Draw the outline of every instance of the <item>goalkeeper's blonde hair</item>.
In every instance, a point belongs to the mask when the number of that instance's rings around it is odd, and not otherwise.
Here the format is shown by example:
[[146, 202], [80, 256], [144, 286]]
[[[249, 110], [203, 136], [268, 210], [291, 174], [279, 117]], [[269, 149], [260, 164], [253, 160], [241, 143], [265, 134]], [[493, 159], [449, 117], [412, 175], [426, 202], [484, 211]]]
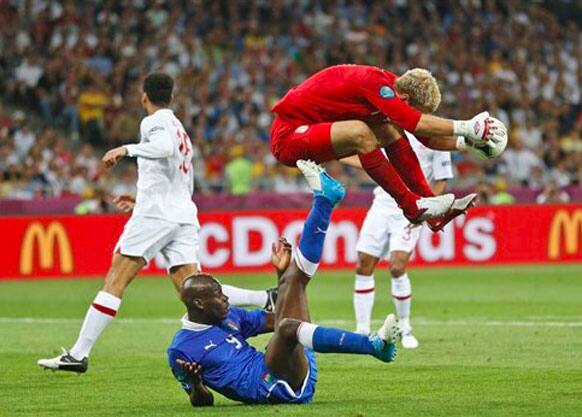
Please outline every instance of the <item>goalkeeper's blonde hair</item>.
[[439, 106], [441, 101], [441, 93], [437, 82], [433, 75], [428, 70], [420, 68], [415, 68], [407, 71], [395, 81], [394, 85], [399, 94], [407, 94], [409, 97], [409, 104], [416, 108], [420, 108], [429, 113], [435, 112]]

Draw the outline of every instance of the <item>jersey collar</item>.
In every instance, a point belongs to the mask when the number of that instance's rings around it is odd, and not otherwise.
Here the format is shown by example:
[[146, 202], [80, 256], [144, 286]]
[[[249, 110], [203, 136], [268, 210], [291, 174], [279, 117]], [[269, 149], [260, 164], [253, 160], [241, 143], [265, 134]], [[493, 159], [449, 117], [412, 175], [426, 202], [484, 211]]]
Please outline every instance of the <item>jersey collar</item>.
[[182, 328], [187, 330], [196, 331], [202, 331], [212, 327], [212, 325], [204, 324], [193, 322], [187, 319], [189, 318], [185, 314], [182, 318]]
[[153, 113], [151, 114], [155, 114], [161, 112], [169, 112], [173, 114], [173, 110], [169, 108], [161, 108], [157, 110]]

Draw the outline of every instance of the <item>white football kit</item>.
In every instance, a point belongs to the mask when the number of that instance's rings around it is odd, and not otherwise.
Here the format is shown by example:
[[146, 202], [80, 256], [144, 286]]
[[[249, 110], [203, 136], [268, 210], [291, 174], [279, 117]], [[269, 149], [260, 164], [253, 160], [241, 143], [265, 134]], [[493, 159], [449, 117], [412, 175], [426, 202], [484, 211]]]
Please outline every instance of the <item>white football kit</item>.
[[192, 158], [193, 154], [191, 142], [183, 126], [170, 109], [161, 109], [143, 119], [140, 126], [141, 139], [139, 144], [126, 145], [128, 156], [137, 157], [138, 171], [137, 194], [132, 216], [126, 224], [117, 244], [115, 250], [124, 255], [142, 257], [148, 262], [158, 253], [161, 253], [168, 268], [186, 264], [199, 264], [199, 231], [200, 227], [197, 216], [197, 208], [192, 199], [194, 180]]
[[[406, 219], [394, 199], [380, 187], [375, 187], [374, 192], [374, 199], [361, 228], [356, 248], [358, 252], [362, 252], [381, 259], [386, 257], [392, 251], [412, 252], [419, 238], [421, 227], [413, 225]], [[420, 162], [423, 171], [428, 181], [448, 179], [453, 177], [451, 157], [449, 152], [437, 151], [427, 148], [411, 134], [406, 132], [407, 137]]]

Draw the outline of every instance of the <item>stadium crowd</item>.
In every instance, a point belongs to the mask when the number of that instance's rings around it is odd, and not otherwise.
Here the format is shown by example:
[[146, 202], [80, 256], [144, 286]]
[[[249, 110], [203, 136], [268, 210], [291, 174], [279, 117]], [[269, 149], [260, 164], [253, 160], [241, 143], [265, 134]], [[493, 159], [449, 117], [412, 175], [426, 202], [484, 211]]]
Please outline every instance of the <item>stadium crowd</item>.
[[[352, 63], [376, 65], [400, 74], [411, 67], [427, 67], [437, 76], [444, 96], [438, 114], [463, 119], [487, 109], [510, 128], [510, 145], [500, 160], [483, 162], [455, 154], [456, 186], [477, 187], [485, 198], [496, 186], [503, 191], [507, 185], [522, 185], [552, 194], [549, 201], [569, 198], [558, 190], [582, 180], [582, 33], [580, 26], [582, 11], [575, 1], [523, 1], [467, 0], [418, 1], [406, 0], [343, 0], [331, 1], [279, 0], [232, 1], [106, 0], [0, 0], [0, 90], [3, 98], [0, 110], [0, 198], [29, 198], [74, 194], [94, 196], [133, 192], [137, 172], [130, 162], [112, 174], [103, 170], [98, 161], [105, 148], [136, 141], [141, 116], [140, 91], [142, 77], [151, 69], [162, 69], [177, 79], [175, 110], [194, 141], [198, 191], [245, 194], [258, 189], [285, 193], [303, 190], [294, 171], [276, 164], [269, 147], [270, 107], [287, 90], [316, 71], [333, 64]], [[336, 165], [330, 170], [352, 189], [373, 186], [363, 172]]]

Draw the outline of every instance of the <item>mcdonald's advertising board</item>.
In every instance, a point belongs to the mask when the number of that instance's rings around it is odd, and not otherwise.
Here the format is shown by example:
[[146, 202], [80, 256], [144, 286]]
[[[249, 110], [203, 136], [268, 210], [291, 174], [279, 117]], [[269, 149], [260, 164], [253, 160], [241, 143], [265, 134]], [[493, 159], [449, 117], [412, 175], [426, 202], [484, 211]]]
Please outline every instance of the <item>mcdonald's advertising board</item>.
[[[468, 215], [457, 218], [440, 233], [434, 234], [424, 227], [413, 255], [413, 264], [417, 266], [478, 265], [540, 263], [582, 263], [582, 205], [545, 205], [541, 206], [485, 206], [472, 209]], [[36, 279], [52, 277], [101, 277], [107, 272], [116, 242], [128, 217], [123, 215], [91, 215], [85, 216], [0, 217], [0, 228], [3, 241], [0, 252], [0, 279]], [[306, 210], [221, 212], [201, 213], [200, 258], [204, 269], [213, 272], [239, 272], [269, 270], [270, 243], [282, 234], [294, 243], [298, 240], [306, 214]], [[335, 210], [326, 241], [322, 262], [324, 268], [349, 268], [355, 266], [358, 231], [366, 214], [366, 209], [340, 209]], [[145, 274], [165, 274], [163, 260], [155, 258], [144, 271]]]

